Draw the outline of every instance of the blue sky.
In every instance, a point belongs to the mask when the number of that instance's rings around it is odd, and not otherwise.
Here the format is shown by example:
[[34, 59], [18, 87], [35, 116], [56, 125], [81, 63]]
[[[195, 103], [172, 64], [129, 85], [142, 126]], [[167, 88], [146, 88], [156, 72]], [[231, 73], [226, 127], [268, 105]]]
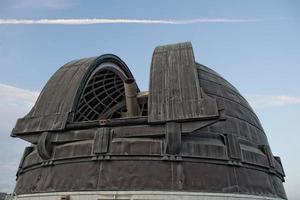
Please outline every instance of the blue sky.
[[[150, 62], [154, 47], [158, 45], [188, 41], [192, 42], [197, 61], [214, 69], [229, 81], [250, 101], [258, 115], [268, 136], [273, 154], [281, 156], [287, 177], [285, 186], [289, 199], [300, 199], [300, 193], [300, 159], [297, 155], [300, 150], [300, 129], [298, 125], [300, 109], [300, 63], [300, 1], [280, 0], [247, 0], [168, 1], [156, 0], [118, 1], [42, 0], [38, 1], [30, 0], [0, 0], [0, 140], [0, 152], [8, 152], [0, 156], [0, 191], [10, 192], [13, 188], [15, 172], [23, 150], [26, 144], [18, 139], [9, 138], [10, 130], [14, 126], [15, 120], [28, 112], [39, 92], [53, 73], [63, 64], [73, 59], [99, 55], [106, 53], [114, 53], [123, 59], [131, 69], [141, 89], [147, 91]], [[98, 19], [98, 24], [87, 24], [79, 19]], [[123, 19], [119, 23], [102, 23], [104, 19], [110, 19], [114, 22], [115, 19]], [[70, 25], [71, 21], [65, 21], [61, 19], [75, 19], [78, 25]], [[161, 20], [174, 23], [173, 24], [157, 23], [152, 20]], [[42, 24], [33, 24], [42, 19], [49, 19]], [[25, 24], [23, 19], [32, 20], [32, 24]], [[139, 21], [133, 24], [131, 20], [148, 20], [147, 22]], [[11, 19], [19, 20], [17, 24], [12, 24]], [[59, 20], [54, 24], [50, 24], [53, 19]]]

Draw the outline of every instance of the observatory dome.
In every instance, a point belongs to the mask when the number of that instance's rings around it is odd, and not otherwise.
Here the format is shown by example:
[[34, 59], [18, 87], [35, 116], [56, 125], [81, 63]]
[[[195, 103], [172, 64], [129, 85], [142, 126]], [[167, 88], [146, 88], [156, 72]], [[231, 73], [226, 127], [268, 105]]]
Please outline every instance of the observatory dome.
[[190, 42], [156, 47], [152, 58], [149, 83], [149, 91], [140, 91], [129, 68], [119, 57], [110, 54], [72, 61], [64, 65], [50, 78], [30, 112], [24, 117], [18, 120], [11, 135], [30, 142], [29, 146], [25, 148], [17, 174], [17, 182], [14, 190], [17, 199], [96, 199], [233, 199], [287, 199], [283, 186], [284, 174], [280, 158], [272, 154], [266, 135], [256, 114], [238, 90], [213, 70], [196, 62]]

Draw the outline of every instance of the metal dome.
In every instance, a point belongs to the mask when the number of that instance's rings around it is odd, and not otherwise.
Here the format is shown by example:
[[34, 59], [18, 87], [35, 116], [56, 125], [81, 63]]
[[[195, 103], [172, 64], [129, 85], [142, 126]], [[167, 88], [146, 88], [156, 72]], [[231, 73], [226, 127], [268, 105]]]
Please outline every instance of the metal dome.
[[272, 154], [266, 135], [257, 117], [244, 97], [228, 82], [217, 73], [195, 61], [191, 43], [180, 43], [158, 47], [154, 50], [151, 67], [149, 92], [140, 92], [129, 69], [120, 58], [109, 54], [98, 57], [83, 59], [68, 63], [58, 70], [49, 80], [31, 111], [23, 118], [18, 120], [11, 135], [30, 142], [31, 146], [26, 148], [18, 170], [15, 192], [20, 199], [35, 199], [30, 194], [43, 194], [57, 192], [62, 195], [79, 192], [104, 191], [138, 191], [186, 192], [193, 195], [218, 194], [220, 199], [232, 197], [243, 199], [252, 198], [287, 199], [283, 186], [284, 174], [280, 158]]

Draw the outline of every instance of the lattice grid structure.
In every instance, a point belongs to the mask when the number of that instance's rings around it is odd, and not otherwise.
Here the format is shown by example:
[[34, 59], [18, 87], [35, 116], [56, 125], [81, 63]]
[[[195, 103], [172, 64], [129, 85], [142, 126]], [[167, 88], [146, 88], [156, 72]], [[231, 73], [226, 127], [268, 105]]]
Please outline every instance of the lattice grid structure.
[[75, 115], [75, 122], [84, 121], [88, 121], [97, 120], [103, 118], [120, 118], [124, 109], [125, 104], [124, 101], [124, 89], [123, 80], [116, 73], [111, 70], [107, 69], [101, 69], [96, 72], [89, 80], [83, 90], [83, 92], [80, 98]]

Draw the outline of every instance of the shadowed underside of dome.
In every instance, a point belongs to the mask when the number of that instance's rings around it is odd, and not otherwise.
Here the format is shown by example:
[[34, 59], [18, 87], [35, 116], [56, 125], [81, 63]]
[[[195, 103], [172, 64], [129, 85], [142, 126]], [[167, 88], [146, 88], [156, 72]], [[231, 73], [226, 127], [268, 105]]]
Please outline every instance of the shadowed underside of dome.
[[95, 58], [82, 59], [68, 63], [58, 70], [51, 78], [46, 85], [32, 110], [24, 118], [19, 119], [12, 133], [13, 136], [29, 141], [32, 145], [25, 149], [17, 175], [16, 194], [24, 194], [56, 192], [103, 191], [165, 191], [215, 193], [253, 195], [271, 198], [287, 198], [283, 187], [284, 173], [279, 156], [273, 156], [265, 133], [256, 115], [247, 102], [234, 87], [218, 74], [209, 68], [195, 62], [193, 51], [190, 42], [157, 47], [154, 51], [151, 66], [149, 92], [140, 92], [129, 69], [120, 58], [108, 54]]

